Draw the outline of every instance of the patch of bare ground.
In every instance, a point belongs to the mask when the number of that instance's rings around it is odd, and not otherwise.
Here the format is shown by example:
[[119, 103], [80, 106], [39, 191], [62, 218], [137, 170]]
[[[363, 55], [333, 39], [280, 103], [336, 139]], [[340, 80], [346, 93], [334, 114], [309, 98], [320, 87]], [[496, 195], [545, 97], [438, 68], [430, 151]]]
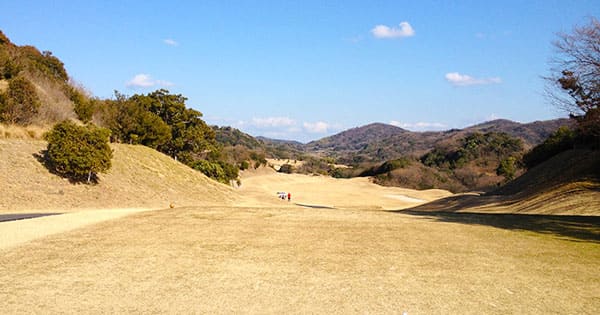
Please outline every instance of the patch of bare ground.
[[331, 313], [391, 313], [426, 314], [437, 313], [502, 314], [510, 313], [529, 314], [597, 314], [600, 310], [600, 246], [597, 242], [565, 240], [552, 235], [471, 224], [438, 221], [432, 218], [385, 212], [342, 209], [194, 207], [145, 212], [36, 240], [0, 253], [0, 298], [5, 313]]

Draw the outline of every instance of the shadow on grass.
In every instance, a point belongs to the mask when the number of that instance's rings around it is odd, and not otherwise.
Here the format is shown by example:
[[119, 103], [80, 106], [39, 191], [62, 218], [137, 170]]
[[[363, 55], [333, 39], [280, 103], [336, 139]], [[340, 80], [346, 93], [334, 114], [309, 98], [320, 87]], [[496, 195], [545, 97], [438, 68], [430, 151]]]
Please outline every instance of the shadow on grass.
[[94, 185], [99, 183], [99, 179], [96, 173], [92, 173], [88, 182], [87, 176], [72, 176], [66, 175], [57, 171], [55, 167], [51, 162], [47, 155], [47, 150], [43, 150], [38, 153], [31, 154], [33, 157], [48, 170], [51, 174], [56, 175], [60, 177], [65, 178], [72, 184], [83, 184]]
[[293, 203], [296, 205], [304, 207], [319, 209], [335, 209], [335, 207], [319, 205], [304, 204], [298, 203]]
[[484, 225], [511, 230], [529, 231], [543, 234], [552, 235], [557, 237], [574, 241], [583, 241], [587, 242], [600, 243], [600, 216], [573, 216], [551, 215], [511, 214], [490, 214], [468, 213], [458, 213], [437, 211], [427, 212], [408, 210], [391, 211], [392, 212], [422, 217], [441, 222], [447, 222], [478, 225]]

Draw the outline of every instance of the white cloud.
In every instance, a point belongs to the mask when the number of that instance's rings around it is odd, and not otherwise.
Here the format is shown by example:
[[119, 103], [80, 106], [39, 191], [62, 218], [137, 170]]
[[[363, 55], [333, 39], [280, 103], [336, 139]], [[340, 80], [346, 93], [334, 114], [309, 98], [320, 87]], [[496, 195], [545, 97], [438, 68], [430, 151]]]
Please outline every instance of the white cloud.
[[326, 133], [330, 127], [328, 123], [320, 121], [314, 123], [306, 122], [303, 123], [303, 126], [306, 131], [310, 133]]
[[427, 122], [407, 123], [403, 123], [399, 121], [393, 120], [388, 124], [395, 126], [406, 129], [414, 131], [421, 131], [442, 130], [447, 128], [447, 125], [441, 123], [433, 122]]
[[141, 73], [136, 75], [124, 85], [130, 88], [147, 88], [155, 86], [173, 86], [172, 82], [161, 80], [155, 80], [148, 74]]
[[415, 32], [411, 25], [407, 22], [401, 22], [398, 28], [393, 27], [389, 27], [385, 25], [378, 25], [373, 28], [370, 32], [377, 38], [393, 38], [410, 37], [415, 35]]
[[503, 82], [499, 77], [481, 78], [475, 78], [465, 74], [461, 74], [457, 72], [452, 72], [445, 75], [445, 79], [450, 83], [455, 86], [469, 86], [474, 85], [497, 84]]
[[179, 44], [178, 42], [172, 39], [164, 39], [163, 42], [164, 43], [167, 45], [172, 46], [178, 46]]
[[133, 79], [128, 82], [127, 82], [126, 86], [131, 87], [150, 87], [156, 84], [151, 80], [151, 79], [149, 75], [145, 74], [136, 74]]
[[270, 128], [289, 127], [293, 126], [297, 123], [294, 120], [287, 117], [266, 117], [264, 118], [253, 118], [251, 124], [256, 127], [259, 128]]

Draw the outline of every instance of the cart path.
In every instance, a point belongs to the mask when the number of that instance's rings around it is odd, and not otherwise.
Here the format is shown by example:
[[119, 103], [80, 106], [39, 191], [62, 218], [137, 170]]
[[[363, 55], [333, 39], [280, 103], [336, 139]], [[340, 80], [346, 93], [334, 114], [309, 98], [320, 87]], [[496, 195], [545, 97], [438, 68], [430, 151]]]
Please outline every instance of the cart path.
[[89, 210], [59, 214], [57, 213], [42, 213], [4, 214], [0, 215], [0, 250], [6, 248], [16, 246], [43, 237], [72, 230], [103, 221], [119, 218], [135, 213], [152, 210], [154, 209], [134, 208], [128, 208], [126, 209], [113, 209]]
[[39, 217], [54, 215], [58, 215], [62, 213], [16, 213], [14, 214], [0, 214], [0, 222], [14, 221], [18, 220], [31, 219]]

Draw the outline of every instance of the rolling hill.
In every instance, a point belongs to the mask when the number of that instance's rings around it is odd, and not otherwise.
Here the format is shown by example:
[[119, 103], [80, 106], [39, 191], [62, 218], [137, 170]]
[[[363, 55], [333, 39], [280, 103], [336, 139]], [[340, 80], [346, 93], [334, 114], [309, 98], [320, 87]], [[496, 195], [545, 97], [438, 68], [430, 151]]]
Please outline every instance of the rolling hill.
[[568, 119], [556, 119], [545, 121], [538, 121], [524, 124], [507, 120], [495, 120], [462, 129], [455, 129], [438, 132], [411, 132], [395, 126], [380, 123], [376, 123], [344, 131], [329, 137], [308, 143], [303, 147], [306, 151], [334, 157], [340, 162], [351, 164], [358, 162], [380, 162], [404, 156], [420, 156], [438, 145], [455, 140], [473, 132], [504, 132], [514, 137], [522, 139], [527, 149], [540, 143], [561, 126], [572, 124]]
[[569, 150], [561, 153], [533, 168], [520, 177], [493, 191], [482, 195], [470, 194], [453, 196], [439, 200], [410, 209], [410, 211], [435, 212], [513, 213], [535, 214], [570, 215], [600, 215], [600, 150]]
[[100, 181], [97, 185], [72, 184], [68, 181], [51, 173], [36, 159], [36, 155], [46, 148], [46, 142], [37, 140], [11, 140], [0, 140], [0, 181], [2, 189], [0, 196], [0, 212], [16, 212], [42, 210], [47, 211], [70, 211], [86, 209], [135, 208], [168, 208], [172, 202], [175, 206], [216, 204], [226, 205], [237, 199], [232, 188], [217, 182], [161, 153], [147, 147], [136, 145], [112, 144], [113, 154], [112, 167], [107, 174], [99, 174]]

